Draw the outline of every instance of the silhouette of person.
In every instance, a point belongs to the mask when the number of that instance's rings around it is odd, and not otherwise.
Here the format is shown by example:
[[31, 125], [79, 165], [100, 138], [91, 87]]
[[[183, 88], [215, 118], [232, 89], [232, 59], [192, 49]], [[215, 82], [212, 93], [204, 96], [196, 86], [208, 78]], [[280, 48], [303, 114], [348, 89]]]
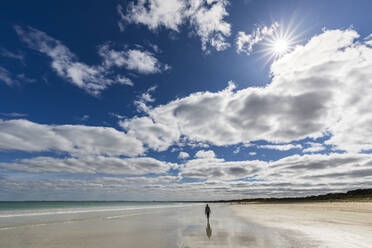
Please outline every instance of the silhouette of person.
[[212, 234], [212, 230], [210, 225], [209, 218], [208, 218], [206, 230], [206, 234], [209, 240], [211, 238]]
[[208, 204], [207, 204], [205, 208], [205, 213], [207, 217], [209, 223], [209, 219], [211, 211], [211, 210]]

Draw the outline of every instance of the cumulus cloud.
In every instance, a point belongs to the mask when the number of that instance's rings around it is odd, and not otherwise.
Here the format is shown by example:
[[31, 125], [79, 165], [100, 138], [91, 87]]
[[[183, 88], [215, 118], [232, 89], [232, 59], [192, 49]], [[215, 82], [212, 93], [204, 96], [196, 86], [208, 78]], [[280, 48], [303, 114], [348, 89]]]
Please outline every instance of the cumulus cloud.
[[[266, 88], [249, 88], [234, 92], [232, 84], [226, 89], [216, 93], [206, 92], [194, 93], [187, 97], [151, 109], [147, 116], [128, 120], [119, 123], [130, 132], [141, 132], [143, 136], [152, 135], [153, 131], [149, 126], [146, 130], [139, 130], [140, 126], [131, 123], [140, 122], [150, 117], [152, 125], [158, 125], [168, 127], [168, 132], [174, 133], [174, 137], [178, 139], [181, 134], [185, 136], [190, 140], [200, 142], [208, 142], [218, 146], [242, 143], [262, 139], [274, 142], [287, 142], [309, 136], [317, 137], [322, 135], [323, 130], [319, 129], [318, 119], [322, 117], [324, 106], [328, 100], [327, 96], [323, 94], [312, 93], [295, 96], [289, 96], [270, 91]], [[158, 142], [166, 144], [160, 138]]]
[[15, 29], [22, 41], [26, 43], [29, 47], [46, 55], [52, 59], [51, 65], [58, 75], [76, 86], [85, 90], [90, 94], [97, 95], [102, 91], [111, 85], [118, 84], [133, 86], [133, 82], [127, 77], [123, 75], [113, 73], [112, 68], [114, 66], [120, 67], [124, 66], [126, 69], [135, 71], [146, 74], [159, 72], [168, 69], [169, 65], [161, 65], [151, 52], [137, 50], [119, 51], [110, 49], [108, 45], [101, 46], [98, 52], [104, 58], [104, 65], [95, 65], [91, 66], [78, 61], [77, 56], [71, 52], [68, 48], [59, 41], [49, 36], [45, 33], [31, 27], [23, 28], [15, 25]]
[[[111, 190], [115, 187], [138, 193], [140, 189], [151, 191], [151, 196], [176, 197], [194, 199], [200, 197], [230, 198], [262, 196], [281, 196], [315, 194], [372, 186], [372, 160], [370, 154], [358, 154], [358, 152], [372, 149], [372, 143], [365, 138], [372, 135], [371, 127], [372, 81], [371, 69], [372, 63], [372, 49], [353, 29], [341, 30], [327, 30], [272, 63], [271, 69], [272, 78], [267, 87], [236, 90], [232, 82], [226, 89], [216, 92], [198, 92], [156, 107], [151, 107], [140, 117], [121, 119], [119, 123], [125, 132], [110, 128], [75, 125], [44, 125], [24, 120], [0, 121], [0, 150], [35, 152], [51, 151], [70, 154], [65, 158], [38, 157], [1, 163], [6, 170], [42, 171], [49, 172], [67, 171], [71, 173], [111, 173], [117, 170], [127, 175], [144, 175], [148, 173], [166, 173], [171, 168], [178, 168], [179, 176], [168, 179], [158, 179], [173, 183], [171, 187], [165, 184], [157, 184], [156, 179], [144, 176], [140, 178], [114, 178], [107, 180], [109, 186], [99, 181], [80, 181], [77, 185], [95, 189], [99, 187]], [[275, 161], [230, 161], [220, 158], [211, 150], [198, 151], [195, 156], [178, 165], [146, 158], [125, 159], [119, 156], [134, 156], [143, 154], [147, 147], [157, 151], [165, 151], [172, 145], [213, 145], [222, 146], [238, 144], [243, 146], [257, 140], [265, 140], [270, 144], [266, 148], [284, 149], [300, 147], [290, 142], [301, 139], [322, 137], [326, 134], [330, 138], [323, 144], [315, 142], [303, 144], [305, 155], [294, 155]], [[0, 192], [10, 189], [18, 183], [0, 176]], [[335, 149], [347, 150], [344, 154], [332, 153], [328, 155], [316, 153], [328, 144]], [[68, 188], [74, 182], [61, 179], [59, 186]], [[149, 94], [140, 96], [143, 101], [152, 102], [153, 97]], [[193, 178], [192, 183], [176, 181], [183, 178]], [[131, 180], [137, 183], [126, 187], [122, 184]], [[29, 182], [28, 186], [38, 187]]]
[[250, 55], [253, 50], [254, 45], [258, 44], [268, 36], [270, 36], [279, 28], [279, 24], [275, 22], [270, 26], [259, 26], [249, 34], [246, 34], [246, 33], [242, 31], [238, 32], [236, 39], [237, 52], [240, 53], [244, 52], [248, 55]]
[[359, 182], [368, 181], [368, 178], [372, 175], [371, 164], [371, 156], [364, 154], [340, 154], [334, 153], [328, 155], [314, 154], [301, 156], [295, 155], [278, 160], [270, 163], [270, 167], [262, 176], [268, 181], [277, 182], [306, 183], [310, 183], [315, 180], [319, 183], [324, 183], [335, 184], [345, 182], [349, 183], [354, 182], [357, 177]]
[[[60, 172], [79, 173], [106, 173], [114, 176], [83, 179], [59, 178], [51, 180], [42, 179], [37, 181], [24, 179], [20, 180], [0, 176], [0, 194], [7, 195], [16, 192], [38, 192], [38, 196], [44, 191], [55, 196], [60, 196], [61, 192], [79, 192], [80, 198], [82, 192], [87, 193], [98, 192], [107, 197], [113, 197], [117, 193], [121, 196], [128, 194], [138, 201], [138, 195], [142, 199], [187, 199], [194, 200], [207, 199], [263, 197], [278, 196], [296, 196], [344, 191], [352, 189], [372, 186], [372, 158], [366, 154], [340, 154], [334, 153], [327, 155], [317, 154], [295, 155], [271, 162], [253, 160], [249, 161], [228, 161], [214, 157], [204, 157], [191, 159], [180, 165], [160, 161], [150, 158], [123, 158], [100, 156], [86, 156], [82, 158], [61, 158], [39, 157], [28, 159], [19, 159], [9, 162], [0, 162], [0, 168], [7, 170], [17, 170], [29, 172], [44, 172], [55, 173]], [[176, 176], [159, 174], [178, 167], [180, 171]], [[149, 173], [156, 173], [157, 177], [145, 175]], [[71, 194], [67, 194], [64, 199], [71, 199]], [[196, 179], [184, 182], [183, 178]], [[117, 173], [120, 177], [114, 177]]]
[[45, 125], [21, 119], [15, 120], [0, 120], [0, 150], [5, 151], [11, 151], [15, 150], [29, 152], [42, 152], [46, 151], [65, 152], [76, 156], [83, 155], [119, 155], [134, 156], [144, 153], [144, 148], [141, 142], [135, 138], [113, 128], [77, 125]]
[[199, 151], [195, 154], [196, 159], [197, 158], [215, 158], [215, 153], [211, 150], [201, 150]]
[[92, 179], [72, 178], [43, 179], [37, 180], [17, 180], [14, 178], [0, 178], [0, 196], [4, 199], [12, 199], [16, 196], [18, 200], [75, 200], [90, 199], [115, 200], [120, 199], [141, 200], [137, 197], [141, 195], [142, 199], [152, 200], [155, 195], [160, 197], [156, 199], [169, 199], [162, 191], [171, 183], [177, 182], [179, 179], [175, 176], [168, 176], [148, 177], [143, 176], [117, 177], [103, 176], [105, 177], [93, 177]]
[[179, 159], [185, 159], [190, 157], [190, 155], [186, 152], [180, 152], [178, 156]]
[[212, 157], [199, 157], [189, 161], [181, 168], [180, 176], [188, 178], [194, 178], [214, 180], [227, 180], [236, 179], [255, 176], [265, 165], [265, 163], [261, 161], [225, 161], [224, 159], [220, 159]]
[[178, 32], [181, 26], [186, 23], [189, 23], [195, 33], [201, 38], [202, 48], [205, 52], [209, 46], [213, 47], [218, 51], [224, 50], [230, 46], [226, 41], [226, 37], [230, 36], [231, 30], [231, 25], [224, 20], [228, 13], [226, 8], [229, 3], [227, 0], [204, 0], [200, 1], [182, 0], [140, 0], [135, 3], [130, 3], [125, 14], [119, 4], [118, 9], [120, 19], [119, 26], [122, 31], [125, 23], [145, 24], [151, 30], [156, 30], [162, 27]]
[[228, 14], [226, 8], [229, 2], [226, 0], [218, 0], [212, 1], [206, 0], [208, 1], [191, 1], [190, 4], [189, 15], [190, 21], [195, 30], [197, 34], [201, 39], [202, 45], [202, 50], [207, 50], [207, 45], [211, 45], [213, 47], [218, 51], [224, 50], [231, 45], [225, 41], [226, 37], [230, 36], [231, 29], [231, 25], [223, 20]]
[[186, 3], [181, 0], [167, 0], [163, 1], [157, 0], [139, 0], [136, 4], [133, 2], [130, 3], [127, 9], [127, 13], [124, 15], [122, 12], [122, 20], [130, 23], [143, 24], [147, 26], [150, 30], [155, 30], [162, 26], [166, 28], [178, 31], [179, 26], [182, 24], [184, 17], [183, 13], [186, 7]]
[[[372, 65], [372, 48], [360, 41], [355, 41], [359, 36], [353, 29], [346, 30], [327, 30], [313, 38], [302, 46], [298, 45], [292, 52], [273, 62], [271, 68], [272, 80], [266, 87], [260, 88], [251, 87], [236, 91], [232, 82], [225, 90], [217, 92], [198, 92], [190, 95], [153, 108], [148, 112], [148, 116], [125, 120], [119, 123], [130, 133], [140, 135], [142, 141], [146, 143], [151, 147], [165, 149], [182, 137], [186, 141], [208, 143], [219, 146], [247, 143], [257, 140], [265, 140], [272, 143], [288, 143], [306, 138], [319, 138], [326, 134], [332, 136], [326, 143], [338, 149], [350, 151], [372, 150], [372, 143], [364, 138], [372, 135], [371, 127], [372, 113], [369, 107], [372, 103], [372, 98], [368, 92], [372, 91], [371, 73], [369, 69]], [[157, 133], [160, 128], [167, 138]], [[140, 123], [146, 123], [146, 125], [136, 125]]]
[[31, 172], [35, 173], [48, 172], [60, 173], [61, 172], [90, 174], [95, 173], [117, 174], [136, 175], [140, 175], [152, 173], [155, 174], [159, 174], [167, 172], [170, 168], [177, 168], [176, 164], [164, 162], [148, 157], [126, 158], [99, 156], [86, 156], [78, 158], [72, 157], [63, 158], [45, 157], [36, 157], [28, 159], [20, 159], [10, 162], [4, 162], [0, 163], [1, 168], [9, 169], [19, 171]]
[[188, 161], [181, 169], [180, 175], [183, 177], [195, 178], [206, 181], [199, 182], [195, 184], [189, 184], [183, 185], [185, 191], [187, 187], [191, 191], [194, 186], [205, 192], [212, 191], [219, 195], [227, 197], [232, 194], [236, 197], [242, 196], [247, 197], [278, 196], [295, 196], [333, 192], [371, 186], [372, 166], [372, 160], [370, 156], [365, 154], [340, 154], [335, 153], [327, 155], [315, 154], [302, 156], [296, 155], [290, 156], [273, 162], [255, 161], [226, 161], [216, 158], [202, 159], [198, 158]]
[[169, 127], [171, 123], [159, 123], [155, 122], [152, 118], [146, 116], [144, 117], [135, 117], [130, 119], [124, 120], [119, 120], [119, 125], [126, 130], [128, 135], [135, 137], [152, 149], [156, 151], [164, 151], [168, 149], [168, 147], [175, 143], [180, 137], [180, 133], [176, 126]]
[[340, 154], [334, 153], [329, 155], [314, 154], [312, 155], [295, 155], [271, 162], [260, 161], [256, 160], [248, 161], [226, 161], [222, 159], [214, 157], [199, 157], [188, 161], [181, 168], [181, 176], [194, 178], [207, 179], [212, 181], [250, 178], [256, 180], [243, 180], [239, 183], [252, 187], [260, 187], [272, 184], [286, 184], [294, 186], [304, 184], [328, 183], [327, 187], [331, 187], [332, 184], [338, 184], [344, 182], [350, 184], [356, 181], [361, 182], [368, 182], [370, 176], [372, 176], [372, 159], [369, 155], [361, 154]]

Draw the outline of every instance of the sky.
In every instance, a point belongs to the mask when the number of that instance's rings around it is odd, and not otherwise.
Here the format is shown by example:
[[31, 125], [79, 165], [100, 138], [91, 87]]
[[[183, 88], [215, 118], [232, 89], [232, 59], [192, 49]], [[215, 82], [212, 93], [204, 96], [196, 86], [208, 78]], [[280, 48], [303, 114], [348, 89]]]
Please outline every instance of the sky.
[[205, 200], [300, 196], [372, 187], [372, 59], [371, 1], [331, 1], [179, 0], [97, 1], [16, 1], [0, 2], [0, 200]]

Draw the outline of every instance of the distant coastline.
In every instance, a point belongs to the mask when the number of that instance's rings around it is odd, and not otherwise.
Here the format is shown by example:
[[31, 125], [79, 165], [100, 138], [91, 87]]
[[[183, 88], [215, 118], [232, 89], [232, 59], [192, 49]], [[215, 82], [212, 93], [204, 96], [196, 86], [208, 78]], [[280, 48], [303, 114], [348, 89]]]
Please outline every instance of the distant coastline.
[[288, 203], [311, 202], [318, 202], [341, 201], [355, 201], [372, 202], [372, 188], [369, 189], [359, 189], [348, 191], [345, 193], [331, 193], [320, 195], [314, 195], [302, 197], [294, 197], [272, 198], [254, 198], [242, 199], [230, 200], [208, 201], [214, 203]]
[[182, 201], [178, 200], [172, 201], [159, 201], [155, 200], [143, 201], [136, 201], [114, 200], [51, 200], [44, 200], [14, 201], [0, 201], [0, 203], [22, 202], [29, 203], [95, 203], [161, 203], [165, 204], [168, 203], [245, 203], [281, 203], [279, 202], [287, 203], [294, 202], [292, 203], [305, 202], [314, 202], [321, 201], [319, 202], [340, 201], [355, 201], [372, 202], [372, 188], [367, 189], [359, 189], [348, 191], [344, 193], [331, 193], [319, 195], [315, 195], [300, 197], [282, 197], [260, 198], [245, 198], [241, 199], [219, 200], [204, 201], [202, 200], [189, 200]]

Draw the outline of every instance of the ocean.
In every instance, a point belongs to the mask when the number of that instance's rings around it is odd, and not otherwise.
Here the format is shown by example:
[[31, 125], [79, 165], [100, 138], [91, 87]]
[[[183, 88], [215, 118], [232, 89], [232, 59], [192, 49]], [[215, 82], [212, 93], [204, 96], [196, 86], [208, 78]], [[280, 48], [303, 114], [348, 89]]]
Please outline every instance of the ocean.
[[97, 218], [111, 218], [122, 217], [126, 215], [132, 215], [150, 213], [158, 209], [171, 208], [180, 208], [192, 205], [200, 205], [200, 203], [172, 202], [156, 202], [134, 201], [33, 201], [19, 202], [21, 201], [9, 202], [4, 201], [0, 203], [0, 229], [5, 229], [14, 228], [22, 226], [28, 226], [48, 224], [57, 222], [76, 221], [80, 221]]

